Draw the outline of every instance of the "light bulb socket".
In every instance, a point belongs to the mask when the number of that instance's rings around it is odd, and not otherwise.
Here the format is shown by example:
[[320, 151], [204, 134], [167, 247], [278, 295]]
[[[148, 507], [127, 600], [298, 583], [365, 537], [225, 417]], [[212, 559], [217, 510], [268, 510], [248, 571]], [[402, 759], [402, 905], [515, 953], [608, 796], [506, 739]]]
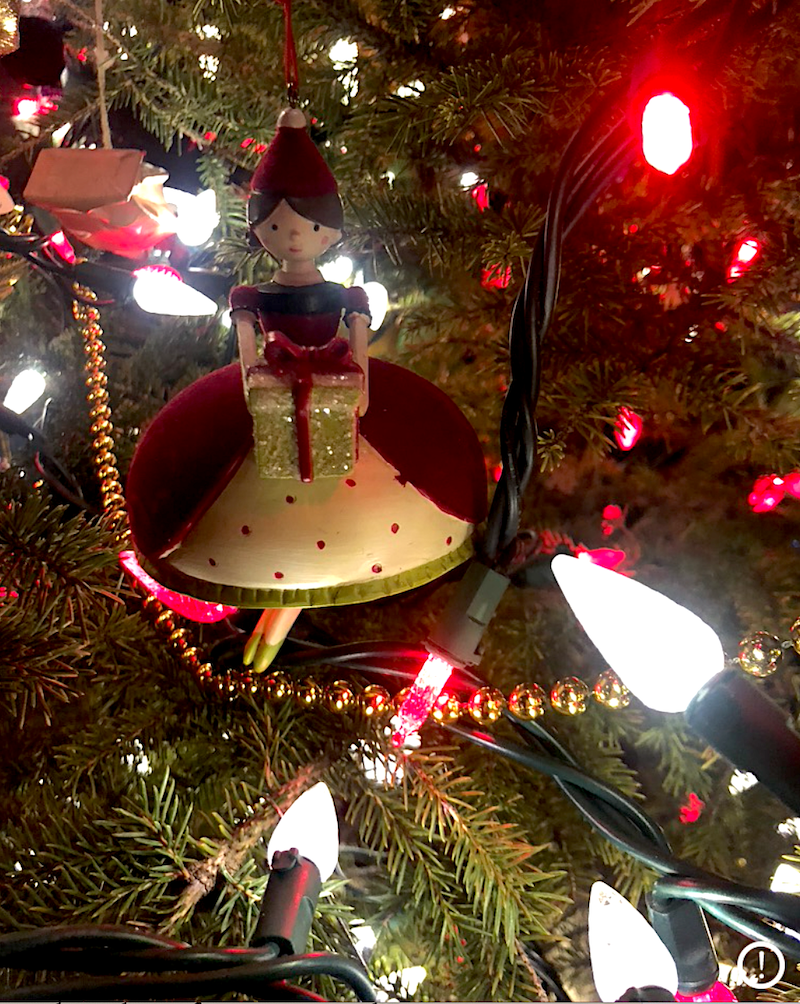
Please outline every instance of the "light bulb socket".
[[509, 584], [509, 578], [474, 560], [468, 568], [457, 589], [431, 633], [425, 647], [434, 655], [439, 656], [455, 668], [478, 664], [481, 658], [478, 647], [499, 603]]
[[273, 856], [271, 872], [262, 901], [254, 936], [251, 942], [252, 947], [260, 947], [271, 943], [276, 945], [280, 955], [297, 955], [305, 953], [317, 902], [322, 886], [319, 870], [315, 864], [292, 850], [276, 852]]
[[738, 769], [754, 774], [760, 783], [795, 813], [800, 814], [800, 737], [789, 725], [789, 716], [738, 669], [726, 669], [711, 679], [699, 690], [685, 711], [687, 724]]
[[675, 1001], [675, 997], [670, 992], [664, 988], [656, 985], [649, 985], [641, 987], [632, 987], [625, 991], [625, 993], [616, 1000], [619, 1002], [666, 1002]]
[[690, 996], [706, 990], [719, 979], [719, 965], [704, 915], [700, 908], [693, 902], [671, 898], [659, 894], [657, 888], [646, 897], [652, 926], [674, 960], [678, 978], [678, 991], [685, 996]]

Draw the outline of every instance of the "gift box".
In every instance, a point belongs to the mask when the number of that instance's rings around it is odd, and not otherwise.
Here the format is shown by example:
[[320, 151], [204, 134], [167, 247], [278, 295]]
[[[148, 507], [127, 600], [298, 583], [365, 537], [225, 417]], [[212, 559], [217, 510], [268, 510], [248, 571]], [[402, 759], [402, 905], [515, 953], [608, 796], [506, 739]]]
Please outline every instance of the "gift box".
[[248, 406], [252, 416], [255, 456], [259, 475], [263, 478], [283, 478], [309, 481], [319, 478], [343, 478], [351, 471], [357, 458], [358, 406], [364, 382], [364, 375], [359, 368], [343, 372], [310, 373], [306, 378], [295, 374], [271, 372], [265, 365], [246, 377]]
[[41, 150], [23, 195], [26, 202], [51, 212], [67, 234], [96, 249], [138, 260], [163, 238], [176, 232], [177, 220], [175, 213], [165, 200], [163, 185], [169, 176], [164, 170], [144, 163], [144, 152], [136, 150], [56, 148]]

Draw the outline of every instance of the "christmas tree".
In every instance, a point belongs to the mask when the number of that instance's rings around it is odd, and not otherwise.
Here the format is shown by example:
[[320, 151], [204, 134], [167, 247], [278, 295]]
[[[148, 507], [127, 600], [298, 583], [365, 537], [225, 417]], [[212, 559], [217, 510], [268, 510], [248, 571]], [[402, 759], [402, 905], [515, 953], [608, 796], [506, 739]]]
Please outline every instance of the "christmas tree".
[[[563, 985], [572, 1000], [593, 1000], [586, 918], [591, 885], [601, 879], [642, 909], [656, 872], [591, 826], [570, 788], [470, 740], [478, 728], [495, 743], [531, 749], [504, 709], [558, 741], [538, 737], [538, 752], [571, 763], [639, 804], [666, 833], [674, 857], [721, 878], [767, 890], [778, 865], [796, 853], [797, 821], [763, 784], [737, 770], [678, 714], [651, 710], [626, 691], [578, 623], [549, 570], [553, 553], [581, 554], [662, 592], [712, 625], [728, 657], [795, 722], [798, 696], [793, 627], [800, 599], [792, 564], [800, 537], [800, 412], [798, 401], [797, 7], [789, 3], [461, 3], [445, 6], [370, 0], [299, 1], [292, 12], [301, 105], [313, 140], [336, 178], [345, 211], [344, 239], [322, 259], [345, 285], [382, 282], [390, 310], [370, 334], [370, 358], [406, 367], [442, 388], [472, 424], [485, 453], [487, 482], [513, 502], [512, 468], [525, 428], [531, 444], [522, 509], [491, 547], [483, 524], [474, 534], [478, 556], [512, 580], [482, 638], [480, 663], [457, 672], [416, 748], [394, 749], [388, 728], [467, 565], [392, 597], [304, 610], [274, 663], [260, 675], [242, 663], [259, 612], [243, 609], [213, 623], [188, 622], [123, 572], [127, 472], [142, 431], [185, 387], [236, 360], [225, 295], [232, 286], [268, 280], [273, 265], [248, 239], [245, 196], [295, 79], [285, 52], [287, 8], [270, 3], [53, 3], [30, 12], [0, 62], [4, 124], [0, 161], [20, 210], [4, 207], [0, 393], [26, 368], [45, 374], [45, 397], [5, 411], [0, 434], [0, 652], [3, 819], [0, 843], [0, 922], [7, 933], [54, 925], [121, 925], [195, 946], [245, 946], [252, 942], [268, 877], [267, 840], [287, 806], [321, 779], [332, 790], [340, 827], [339, 864], [318, 901], [308, 948], [367, 961], [370, 977], [393, 996], [430, 1000], [546, 1000]], [[109, 144], [118, 149], [142, 149], [179, 190], [214, 190], [220, 222], [199, 249], [155, 238], [146, 250], [73, 240], [79, 264], [60, 260], [53, 237], [60, 220], [21, 199], [38, 150]], [[643, 103], [656, 89], [677, 93], [690, 108], [695, 148], [669, 175], [649, 165], [639, 144], [595, 147], [614, 131], [638, 139]], [[220, 307], [202, 318], [157, 318], [130, 301], [131, 269], [156, 261], [178, 268]], [[585, 122], [587, 154], [565, 200], [556, 257], [535, 257], [564, 150]], [[546, 328], [535, 364], [508, 338], [513, 305], [529, 273], [534, 331]], [[509, 383], [530, 384], [536, 370], [540, 384], [533, 425], [526, 416], [501, 421]], [[731, 968], [754, 936], [710, 920], [718, 959]], [[64, 36], [67, 76], [43, 66], [38, 30]], [[342, 983], [325, 976], [299, 981], [329, 999], [351, 999]], [[794, 958], [770, 999], [800, 1000]], [[649, 631], [642, 662], [672, 645], [667, 623]], [[6, 969], [6, 994], [35, 977]], [[615, 609], [623, 633], [639, 627], [630, 611]], [[38, 981], [73, 971], [64, 958]], [[757, 988], [739, 983], [738, 999], [756, 999]], [[230, 989], [267, 1000], [254, 984]]]

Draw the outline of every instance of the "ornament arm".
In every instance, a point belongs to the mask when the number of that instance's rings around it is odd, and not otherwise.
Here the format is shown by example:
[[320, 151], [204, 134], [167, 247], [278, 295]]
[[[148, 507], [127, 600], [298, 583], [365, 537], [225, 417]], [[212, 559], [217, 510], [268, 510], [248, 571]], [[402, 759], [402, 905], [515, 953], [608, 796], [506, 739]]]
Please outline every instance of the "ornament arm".
[[236, 332], [238, 342], [240, 363], [245, 377], [250, 369], [258, 364], [259, 360], [258, 342], [256, 331], [257, 318], [251, 311], [244, 309], [240, 309], [232, 311], [232, 319]]
[[345, 320], [349, 333], [349, 341], [354, 361], [360, 366], [364, 375], [364, 388], [359, 399], [359, 415], [365, 415], [369, 404], [369, 388], [368, 383], [369, 377], [368, 354], [368, 330], [369, 316], [359, 312], [351, 312], [346, 315]]

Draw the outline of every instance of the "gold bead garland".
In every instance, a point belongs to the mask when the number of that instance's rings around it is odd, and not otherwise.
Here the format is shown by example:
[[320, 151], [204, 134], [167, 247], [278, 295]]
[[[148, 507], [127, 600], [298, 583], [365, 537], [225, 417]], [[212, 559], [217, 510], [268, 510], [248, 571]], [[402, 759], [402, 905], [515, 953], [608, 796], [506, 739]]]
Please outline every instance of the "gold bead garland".
[[586, 712], [589, 689], [584, 681], [576, 677], [567, 677], [556, 682], [551, 690], [550, 698], [553, 709], [564, 715], [573, 716]]
[[738, 664], [747, 674], [759, 678], [764, 678], [773, 674], [778, 668], [783, 658], [783, 650], [780, 639], [766, 632], [757, 632], [742, 639], [739, 646]]
[[[99, 309], [90, 302], [98, 299], [91, 289], [75, 284], [73, 288], [78, 299], [73, 300], [72, 307], [73, 316], [80, 326], [85, 358], [85, 382], [95, 464], [100, 485], [103, 516], [114, 532], [115, 544], [122, 550], [131, 546], [125, 501], [115, 453], [114, 432], [107, 388], [108, 379], [105, 370], [105, 347]], [[210, 681], [214, 678], [211, 664], [205, 663], [189, 629], [179, 626], [180, 618], [149, 594], [143, 601], [143, 609], [153, 620], [157, 630], [164, 635], [183, 663], [194, 670], [201, 681]]]

